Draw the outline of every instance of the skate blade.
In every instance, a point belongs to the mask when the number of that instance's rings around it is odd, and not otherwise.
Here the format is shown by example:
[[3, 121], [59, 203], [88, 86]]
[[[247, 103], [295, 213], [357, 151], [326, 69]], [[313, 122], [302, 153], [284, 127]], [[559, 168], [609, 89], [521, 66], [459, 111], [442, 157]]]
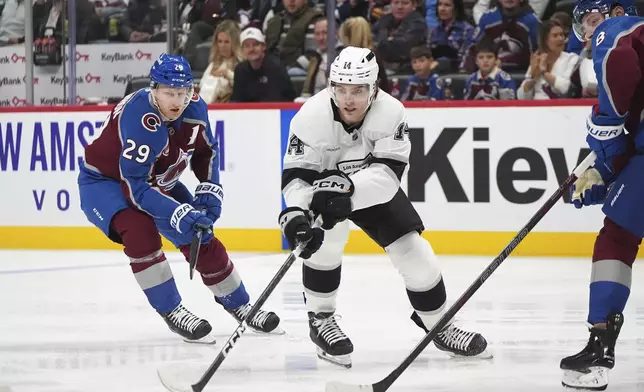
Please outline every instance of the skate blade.
[[266, 332], [252, 328], [253, 327], [248, 326], [249, 329], [254, 333], [261, 335], [285, 335], [286, 333], [283, 329], [278, 326], [273, 330], [269, 332]]
[[342, 355], [335, 355], [337, 356], [330, 355], [319, 348], [317, 348], [317, 355], [319, 358], [335, 365], [341, 366], [348, 369], [352, 368], [352, 362], [350, 354]]
[[608, 369], [603, 367], [590, 367], [586, 373], [572, 370], [564, 370], [564, 374], [562, 380], [562, 386], [573, 389], [595, 391], [601, 391], [606, 389], [608, 384]]
[[471, 360], [488, 359], [492, 359], [493, 357], [493, 353], [487, 348], [482, 352], [476, 355], [468, 356], [464, 355], [460, 355], [447, 350], [443, 350], [439, 348], [439, 350], [445, 353], [451, 357], [456, 359]]
[[184, 342], [197, 345], [215, 345], [216, 343], [216, 339], [212, 336], [209, 334], [200, 339], [196, 340], [183, 339]]

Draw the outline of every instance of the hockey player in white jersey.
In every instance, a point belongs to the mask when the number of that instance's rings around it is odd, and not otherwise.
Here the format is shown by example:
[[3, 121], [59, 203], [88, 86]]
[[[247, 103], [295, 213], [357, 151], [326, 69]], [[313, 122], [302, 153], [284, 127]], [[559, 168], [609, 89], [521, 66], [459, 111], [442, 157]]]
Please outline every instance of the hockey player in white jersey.
[[[419, 235], [424, 229], [421, 219], [400, 186], [400, 181], [408, 161], [411, 148], [404, 106], [396, 99], [377, 88], [378, 67], [373, 51], [364, 48], [346, 47], [332, 63], [328, 87], [308, 100], [292, 120], [282, 179], [282, 187], [287, 207], [279, 216], [280, 227], [292, 248], [299, 243], [308, 242], [302, 254], [304, 295], [309, 317], [310, 337], [317, 346], [318, 357], [350, 368], [353, 345], [337, 324], [336, 297], [340, 285], [342, 256], [352, 221], [383, 248], [404, 279], [409, 300], [414, 310], [411, 318], [426, 331], [436, 323], [446, 310], [446, 291], [436, 257], [429, 243]], [[452, 322], [444, 328], [434, 341], [437, 348], [457, 356], [488, 357], [486, 340], [481, 334], [463, 330]], [[313, 216], [322, 215], [322, 228], [312, 228]]]

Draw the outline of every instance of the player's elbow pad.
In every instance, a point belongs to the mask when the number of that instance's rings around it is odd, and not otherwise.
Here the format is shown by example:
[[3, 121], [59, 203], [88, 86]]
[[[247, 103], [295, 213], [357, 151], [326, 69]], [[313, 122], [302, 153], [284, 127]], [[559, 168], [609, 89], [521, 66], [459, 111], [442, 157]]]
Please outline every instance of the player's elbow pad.
[[586, 140], [590, 148], [596, 153], [599, 160], [604, 161], [610, 161], [611, 158], [625, 152], [628, 145], [628, 139], [624, 131], [624, 124], [622, 123], [615, 125], [597, 125], [592, 116], [587, 119], [586, 126], [588, 134]]

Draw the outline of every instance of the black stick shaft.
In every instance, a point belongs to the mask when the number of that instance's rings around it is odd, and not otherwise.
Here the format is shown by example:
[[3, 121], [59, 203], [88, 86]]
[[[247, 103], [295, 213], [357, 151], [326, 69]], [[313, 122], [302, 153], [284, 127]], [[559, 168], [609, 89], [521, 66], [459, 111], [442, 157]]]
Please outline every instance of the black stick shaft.
[[573, 172], [559, 187], [554, 193], [535, 214], [504, 249], [478, 277], [470, 286], [417, 345], [398, 367], [391, 372], [387, 377], [373, 385], [373, 392], [386, 392], [391, 386], [409, 366], [434, 339], [438, 334], [456, 314], [470, 299], [501, 264], [538, 223], [551, 209], [568, 189], [586, 169], [592, 165], [595, 159], [595, 155], [592, 151], [577, 167]]
[[218, 355], [198, 382], [192, 385], [192, 390], [196, 392], [201, 392], [216, 372], [234, 346], [237, 341], [246, 330], [246, 320], [251, 319], [260, 309], [285, 275], [299, 255], [298, 251], [291, 253], [273, 278], [262, 293], [257, 299], [254, 305], [226, 343]]
[[201, 240], [203, 233], [201, 230], [197, 230], [197, 231], [192, 241], [190, 246], [189, 261], [189, 269], [190, 267], [189, 276], [190, 280], [192, 280], [196, 266], [201, 243]]

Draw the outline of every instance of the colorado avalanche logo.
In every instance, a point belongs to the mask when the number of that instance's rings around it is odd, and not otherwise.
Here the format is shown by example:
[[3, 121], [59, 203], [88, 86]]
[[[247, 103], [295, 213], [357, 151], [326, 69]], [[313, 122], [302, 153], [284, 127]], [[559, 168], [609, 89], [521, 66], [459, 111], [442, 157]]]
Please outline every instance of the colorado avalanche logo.
[[499, 58], [503, 61], [514, 61], [516, 56], [520, 56], [524, 50], [524, 44], [518, 39], [511, 35], [506, 32], [505, 31], [497, 41], [496, 41], [499, 46]]
[[149, 113], [144, 114], [141, 119], [142, 124], [144, 128], [152, 132], [156, 132], [157, 128], [162, 124], [161, 120], [158, 115], [149, 112]]
[[156, 182], [159, 188], [167, 192], [171, 191], [174, 187], [179, 179], [184, 170], [187, 168], [191, 156], [192, 155], [180, 149], [179, 155], [176, 162], [172, 165], [163, 173], [155, 176]]

